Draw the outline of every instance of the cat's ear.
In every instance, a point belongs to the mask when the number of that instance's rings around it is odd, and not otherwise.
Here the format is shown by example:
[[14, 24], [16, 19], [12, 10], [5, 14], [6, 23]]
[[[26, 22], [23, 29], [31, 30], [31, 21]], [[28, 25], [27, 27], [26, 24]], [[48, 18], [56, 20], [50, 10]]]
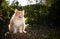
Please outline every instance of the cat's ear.
[[15, 9], [15, 13], [17, 13], [17, 11], [19, 10]]
[[22, 15], [24, 15], [24, 9], [22, 12]]

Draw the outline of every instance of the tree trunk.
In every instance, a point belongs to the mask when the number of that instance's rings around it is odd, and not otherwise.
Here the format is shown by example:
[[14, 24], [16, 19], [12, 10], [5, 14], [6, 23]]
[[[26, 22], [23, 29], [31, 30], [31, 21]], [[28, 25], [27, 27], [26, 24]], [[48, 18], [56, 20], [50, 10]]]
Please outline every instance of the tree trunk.
[[46, 6], [48, 6], [48, 0], [45, 1]]
[[17, 34], [11, 33], [6, 33], [5, 35], [5, 39], [29, 39], [29, 36], [27, 34], [23, 33], [15, 33]]

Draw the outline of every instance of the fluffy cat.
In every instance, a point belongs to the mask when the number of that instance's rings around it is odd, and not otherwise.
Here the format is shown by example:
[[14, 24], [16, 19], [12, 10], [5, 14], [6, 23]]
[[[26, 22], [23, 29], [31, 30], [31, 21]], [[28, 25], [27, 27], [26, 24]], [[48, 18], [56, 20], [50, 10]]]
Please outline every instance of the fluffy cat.
[[15, 12], [12, 17], [10, 21], [9, 28], [9, 32], [18, 33], [16, 32], [22, 33], [26, 33], [25, 28], [26, 28], [25, 25], [25, 20], [24, 15], [24, 11], [20, 11], [16, 9]]

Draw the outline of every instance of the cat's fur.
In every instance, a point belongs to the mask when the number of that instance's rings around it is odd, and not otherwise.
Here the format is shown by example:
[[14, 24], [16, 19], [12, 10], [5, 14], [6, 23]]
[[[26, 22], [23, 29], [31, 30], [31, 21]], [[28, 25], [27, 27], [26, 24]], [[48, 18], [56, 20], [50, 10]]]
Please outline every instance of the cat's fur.
[[19, 32], [20, 33], [26, 33], [25, 28], [26, 28], [25, 25], [24, 12], [25, 11], [20, 11], [16, 9], [15, 12], [12, 17], [10, 21], [9, 27], [9, 31], [15, 33]]

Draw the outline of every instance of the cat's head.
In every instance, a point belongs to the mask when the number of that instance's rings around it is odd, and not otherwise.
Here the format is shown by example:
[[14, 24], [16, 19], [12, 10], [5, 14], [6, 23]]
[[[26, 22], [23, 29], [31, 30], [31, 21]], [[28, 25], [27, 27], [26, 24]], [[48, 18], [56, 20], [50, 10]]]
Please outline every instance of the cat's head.
[[15, 11], [15, 15], [21, 17], [25, 16], [24, 15], [24, 10], [22, 11], [20, 11], [16, 9]]

